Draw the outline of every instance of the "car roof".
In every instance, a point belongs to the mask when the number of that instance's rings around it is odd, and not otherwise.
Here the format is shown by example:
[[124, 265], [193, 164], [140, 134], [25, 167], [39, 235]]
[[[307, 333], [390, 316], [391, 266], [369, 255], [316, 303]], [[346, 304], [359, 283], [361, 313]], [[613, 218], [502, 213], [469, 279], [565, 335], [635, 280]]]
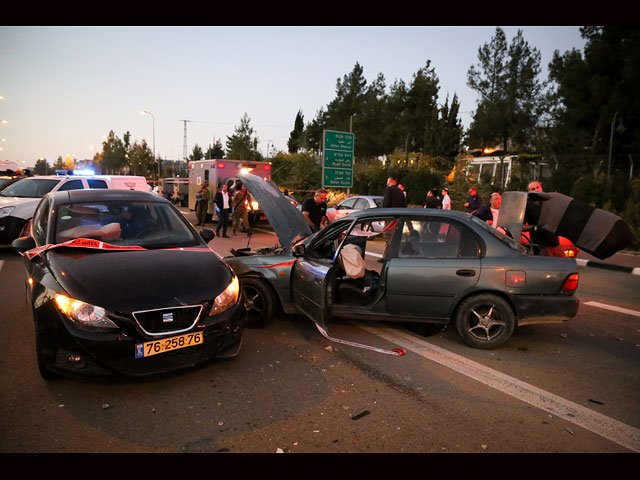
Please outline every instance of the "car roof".
[[347, 219], [386, 216], [405, 216], [407, 215], [425, 217], [441, 217], [452, 218], [460, 220], [468, 220], [471, 214], [455, 210], [430, 209], [426, 208], [412, 208], [400, 207], [398, 208], [383, 208], [369, 209], [355, 212], [344, 218]]
[[55, 204], [62, 204], [78, 202], [78, 203], [96, 201], [112, 201], [116, 200], [141, 201], [160, 203], [164, 202], [169, 203], [165, 198], [151, 192], [137, 190], [103, 189], [92, 189], [88, 190], [74, 190], [50, 192], [46, 196], [51, 197]]

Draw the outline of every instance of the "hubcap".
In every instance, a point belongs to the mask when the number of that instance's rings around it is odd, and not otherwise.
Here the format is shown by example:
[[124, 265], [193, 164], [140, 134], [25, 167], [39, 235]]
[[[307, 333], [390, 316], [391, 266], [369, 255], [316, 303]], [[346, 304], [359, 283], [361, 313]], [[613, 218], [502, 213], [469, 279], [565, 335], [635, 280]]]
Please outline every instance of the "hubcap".
[[468, 332], [475, 337], [481, 340], [485, 340], [489, 341], [498, 336], [502, 332], [506, 325], [502, 319], [499, 309], [495, 308], [495, 305], [481, 305], [471, 310], [472, 315], [470, 315], [468, 323]]

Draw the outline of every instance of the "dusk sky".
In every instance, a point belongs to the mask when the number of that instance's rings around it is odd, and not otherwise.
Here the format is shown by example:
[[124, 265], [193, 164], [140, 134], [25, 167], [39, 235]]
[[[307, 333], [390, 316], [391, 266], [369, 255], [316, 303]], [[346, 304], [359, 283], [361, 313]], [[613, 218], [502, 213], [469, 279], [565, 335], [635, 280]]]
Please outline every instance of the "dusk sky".
[[[410, 84], [414, 74], [430, 60], [440, 83], [439, 101], [458, 94], [463, 125], [467, 128], [476, 105], [476, 93], [466, 85], [468, 68], [478, 62], [478, 49], [495, 35], [496, 26], [309, 27], [106, 27], [2, 26], [0, 32], [0, 119], [7, 122], [0, 125], [0, 160], [9, 160], [30, 167], [43, 156], [52, 164], [58, 156], [75, 155], [78, 159], [91, 158], [111, 129], [120, 139], [127, 131], [131, 133], [131, 143], [145, 139], [152, 149], [155, 122], [155, 154], [170, 160], [183, 159], [184, 120], [191, 120], [187, 125], [188, 155], [197, 143], [204, 150], [218, 138], [224, 144], [246, 112], [257, 135], [261, 154], [266, 155], [268, 146], [285, 152], [297, 112], [301, 109], [306, 124], [335, 97], [336, 83], [360, 64], [369, 83], [382, 73], [389, 88], [396, 79]], [[583, 50], [585, 44], [577, 26], [503, 27], [509, 43], [520, 28], [529, 45], [540, 50], [543, 79], [554, 51]], [[147, 109], [154, 117], [139, 113]]]

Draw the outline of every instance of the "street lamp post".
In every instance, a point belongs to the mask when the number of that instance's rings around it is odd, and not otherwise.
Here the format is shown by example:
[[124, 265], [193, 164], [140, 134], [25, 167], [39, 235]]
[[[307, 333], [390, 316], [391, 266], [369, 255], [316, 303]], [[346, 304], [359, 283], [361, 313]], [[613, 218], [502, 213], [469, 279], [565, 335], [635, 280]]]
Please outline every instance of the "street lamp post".
[[[146, 110], [143, 110], [139, 113], [143, 114], [147, 114], [151, 116], [152, 118], [152, 125], [153, 145], [152, 143], [154, 161], [156, 160], [155, 147], [155, 119], [152, 113]], [[161, 164], [159, 160], [158, 161], [158, 181], [160, 180], [161, 176]]]

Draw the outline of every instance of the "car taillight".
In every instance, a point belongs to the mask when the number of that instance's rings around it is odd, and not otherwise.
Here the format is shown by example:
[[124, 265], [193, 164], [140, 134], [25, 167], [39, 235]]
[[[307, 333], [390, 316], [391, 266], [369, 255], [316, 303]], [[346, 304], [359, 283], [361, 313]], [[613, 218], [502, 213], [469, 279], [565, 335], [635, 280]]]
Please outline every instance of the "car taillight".
[[576, 273], [569, 275], [569, 276], [566, 280], [562, 288], [563, 291], [567, 292], [571, 292], [576, 290], [578, 286], [578, 279], [579, 277], [577, 273]]

